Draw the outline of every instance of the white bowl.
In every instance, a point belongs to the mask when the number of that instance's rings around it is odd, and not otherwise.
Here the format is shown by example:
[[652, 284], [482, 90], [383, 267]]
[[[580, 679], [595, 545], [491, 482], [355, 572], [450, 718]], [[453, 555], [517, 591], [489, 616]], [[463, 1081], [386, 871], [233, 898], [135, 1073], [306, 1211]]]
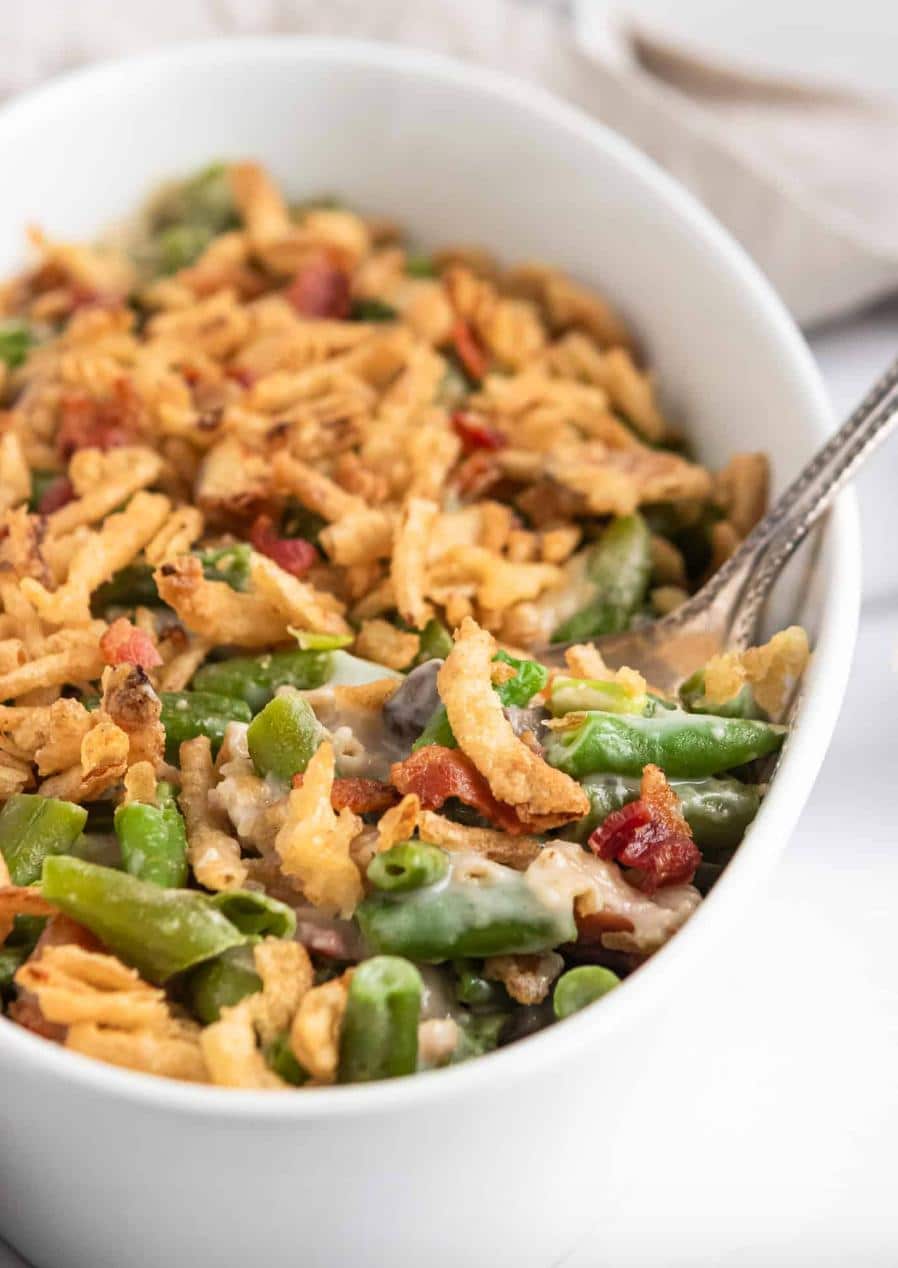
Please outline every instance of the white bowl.
[[[811, 624], [817, 647], [801, 713], [769, 796], [738, 855], [709, 899], [673, 943], [610, 998], [556, 1028], [464, 1066], [391, 1083], [278, 1095], [197, 1088], [127, 1073], [72, 1055], [0, 1019], [0, 1230], [39, 1268], [243, 1267], [248, 1263], [294, 1262], [304, 1265], [550, 1265], [602, 1214], [604, 1184], [627, 1137], [627, 1090], [652, 1034], [644, 1013], [670, 999], [687, 964], [693, 979], [786, 843], [819, 768], [838, 712], [853, 646], [859, 598], [859, 556], [854, 510], [843, 502], [831, 517], [816, 575], [817, 601], [792, 614]], [[37, 220], [51, 235], [88, 235], [125, 213], [157, 182], [221, 156], [261, 158], [294, 196], [326, 191], [401, 220], [428, 242], [481, 241], [512, 259], [543, 256], [608, 292], [643, 336], [672, 406], [712, 464], [745, 447], [769, 450], [780, 487], [829, 429], [827, 401], [807, 348], [779, 302], [741, 251], [692, 199], [636, 152], [584, 116], [529, 86], [427, 54], [365, 44], [279, 39], [203, 44], [74, 74], [13, 104], [0, 114], [0, 273], [19, 262], [24, 225]]]

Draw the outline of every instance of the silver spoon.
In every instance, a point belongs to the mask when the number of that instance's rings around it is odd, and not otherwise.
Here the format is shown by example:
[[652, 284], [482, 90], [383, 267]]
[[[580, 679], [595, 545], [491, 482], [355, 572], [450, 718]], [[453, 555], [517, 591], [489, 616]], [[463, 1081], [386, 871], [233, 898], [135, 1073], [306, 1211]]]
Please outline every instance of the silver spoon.
[[[666, 617], [636, 626], [628, 631], [594, 640], [611, 668], [626, 664], [641, 671], [655, 688], [671, 693], [683, 679], [720, 651], [745, 649], [753, 639], [766, 598], [787, 561], [869, 455], [887, 437], [898, 421], [898, 359], [895, 360], [844, 424], [816, 454], [729, 559], [697, 593]], [[535, 653], [544, 663], [561, 665], [566, 644], [553, 644]]]

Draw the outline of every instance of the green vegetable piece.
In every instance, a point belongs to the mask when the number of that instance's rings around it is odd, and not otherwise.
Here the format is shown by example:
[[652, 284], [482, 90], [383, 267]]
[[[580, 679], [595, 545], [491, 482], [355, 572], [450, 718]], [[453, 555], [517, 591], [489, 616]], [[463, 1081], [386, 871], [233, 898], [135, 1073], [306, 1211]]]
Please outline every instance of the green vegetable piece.
[[344, 650], [338, 650], [333, 653], [330, 674], [327, 681], [333, 685], [362, 685], [369, 682], [380, 681], [388, 677], [403, 681], [404, 675], [389, 669], [373, 661], [358, 657]]
[[421, 975], [412, 963], [394, 956], [377, 956], [362, 962], [355, 970], [350, 985], [341, 1029], [338, 1076], [340, 1083], [358, 1083], [414, 1073], [417, 1065], [418, 1025], [423, 987]]
[[213, 233], [206, 227], [185, 223], [178, 225], [174, 225], [160, 232], [155, 241], [158, 270], [164, 274], [172, 274], [194, 263], [210, 243]]
[[249, 752], [258, 773], [263, 776], [270, 775], [288, 784], [294, 774], [305, 771], [319, 744], [322, 730], [310, 705], [299, 694], [282, 694], [275, 696], [251, 722], [247, 734]]
[[191, 690], [180, 692], [159, 692], [162, 705], [161, 720], [166, 732], [166, 758], [171, 762], [177, 762], [181, 743], [201, 735], [208, 736], [215, 751], [220, 745], [229, 721], [251, 722], [252, 711], [245, 701], [217, 693]]
[[95, 591], [91, 603], [92, 613], [101, 614], [110, 607], [134, 608], [138, 606], [160, 607], [164, 606], [158, 592], [151, 567], [145, 564], [137, 563], [128, 566], [121, 570]]
[[365, 939], [374, 952], [402, 955], [417, 961], [434, 963], [449, 959], [544, 951], [577, 938], [572, 910], [551, 910], [541, 902], [522, 874], [492, 863], [481, 879], [462, 871], [452, 862], [448, 882], [399, 894], [374, 892], [357, 907], [356, 916]]
[[570, 712], [596, 710], [618, 713], [642, 715], [645, 710], [648, 696], [645, 691], [635, 692], [619, 682], [571, 678], [559, 675], [553, 680], [549, 704], [550, 711], [556, 717]]
[[494, 1008], [509, 1005], [508, 994], [500, 982], [488, 979], [484, 976], [481, 968], [473, 961], [459, 960], [452, 965], [456, 975], [455, 994], [458, 1002], [473, 1008]]
[[303, 538], [318, 546], [319, 533], [327, 526], [327, 522], [324, 518], [297, 502], [289, 502], [285, 508], [281, 516], [280, 536], [290, 538]]
[[0, 814], [0, 850], [14, 885], [23, 886], [34, 884], [40, 877], [44, 860], [51, 856], [69, 852], [79, 837], [87, 820], [87, 811], [74, 803], [33, 794], [15, 794], [7, 800]]
[[186, 885], [188, 877], [186, 827], [175, 802], [171, 786], [163, 781], [157, 788], [157, 803], [153, 805], [135, 802], [120, 805], [116, 810], [114, 818], [115, 830], [119, 840], [124, 868], [132, 876], [169, 888], [179, 888]]
[[161, 203], [154, 208], [156, 229], [183, 222], [203, 226], [214, 234], [239, 226], [239, 219], [226, 166], [216, 161], [173, 187]]
[[639, 513], [615, 519], [592, 548], [587, 566], [588, 578], [595, 588], [594, 598], [583, 608], [558, 626], [552, 634], [552, 642], [579, 641], [625, 630], [645, 599], [651, 573], [650, 535], [646, 522]]
[[346, 635], [318, 633], [302, 630], [295, 630], [289, 627], [302, 651], [316, 651], [323, 652], [338, 650], [351, 645], [354, 640], [354, 635]]
[[186, 995], [191, 1011], [202, 1024], [210, 1024], [219, 1020], [222, 1009], [235, 1006], [244, 998], [261, 990], [263, 982], [255, 969], [251, 947], [246, 946], [236, 946], [201, 964], [191, 971], [185, 982]]
[[766, 716], [756, 703], [752, 690], [747, 684], [731, 699], [719, 704], [709, 704], [705, 698], [705, 686], [704, 669], [699, 669], [680, 685], [679, 694], [681, 705], [689, 712], [706, 714], [734, 718], [764, 719]]
[[375, 298], [369, 299], [358, 299], [353, 302], [350, 314], [351, 319], [364, 322], [389, 322], [397, 320], [399, 311], [391, 305]]
[[[735, 779], [710, 777], [700, 780], [671, 780], [671, 786], [679, 798], [696, 843], [703, 852], [726, 850], [737, 846], [757, 812], [762, 797], [758, 788]], [[565, 837], [582, 842], [612, 813], [639, 796], [640, 778], [617, 775], [592, 775], [585, 778], [582, 785], [590, 800], [591, 809], [584, 819], [565, 828]]]
[[203, 665], [194, 676], [191, 687], [197, 692], [207, 692], [244, 701], [255, 714], [272, 699], [277, 688], [288, 685], [303, 691], [314, 688], [325, 682], [331, 673], [333, 656], [329, 652], [290, 650], [269, 653], [258, 657], [239, 656]]
[[55, 471], [32, 469], [31, 474], [31, 491], [28, 503], [28, 511], [35, 512], [45, 492], [59, 478], [62, 473]]
[[445, 660], [452, 648], [452, 638], [446, 626], [436, 618], [432, 618], [421, 632], [419, 652], [415, 664], [421, 664], [428, 660], [437, 658]]
[[454, 1052], [450, 1063], [455, 1064], [484, 1055], [496, 1049], [499, 1045], [510, 1016], [508, 1012], [470, 1014], [458, 1019], [459, 1029], [459, 1038]]
[[292, 938], [296, 930], [296, 915], [292, 908], [262, 892], [236, 889], [229, 889], [208, 896], [208, 901], [213, 908], [220, 912], [247, 938], [254, 940], [267, 937], [274, 937], [283, 939]]
[[0, 322], [0, 361], [4, 362], [11, 369], [16, 369], [25, 362], [30, 348], [35, 341], [32, 333], [27, 324], [19, 320], [13, 319]]
[[406, 255], [405, 270], [408, 276], [419, 278], [432, 278], [437, 276], [437, 270], [430, 256], [423, 253], [410, 252]]
[[446, 852], [436, 846], [420, 841], [406, 841], [398, 843], [387, 850], [375, 855], [367, 869], [368, 880], [379, 891], [394, 893], [404, 893], [434, 884], [448, 874], [449, 862]]
[[553, 992], [553, 1008], [556, 1018], [562, 1020], [599, 999], [620, 984], [620, 978], [610, 970], [604, 967], [595, 965], [582, 965], [567, 971], [559, 979]]
[[201, 561], [205, 579], [212, 581], [225, 581], [232, 589], [242, 592], [248, 591], [250, 583], [250, 571], [252, 550], [248, 543], [242, 542], [220, 548], [195, 552]]
[[120, 843], [114, 832], [90, 832], [90, 813], [88, 819], [88, 830], [81, 834], [68, 852], [73, 857], [104, 866], [119, 869], [123, 868], [123, 862]]
[[[534, 695], [545, 687], [548, 677], [548, 670], [536, 661], [515, 658], [500, 650], [492, 660], [511, 665], [516, 671], [515, 676], [493, 686], [504, 707], [526, 707]], [[457, 742], [452, 731], [444, 705], [440, 705], [434, 712], [421, 734], [412, 746], [413, 751], [428, 745], [436, 744], [451, 748], [457, 747]]]
[[210, 897], [195, 891], [167, 889], [124, 873], [61, 855], [45, 859], [41, 887], [44, 897], [94, 933], [112, 952], [131, 965], [146, 979], [157, 984], [246, 941], [245, 936], [215, 905]]
[[588, 712], [578, 726], [552, 732], [547, 743], [545, 757], [550, 764], [578, 779], [597, 772], [639, 776], [646, 764], [652, 763], [662, 768], [668, 776], [690, 779], [717, 774], [778, 750], [784, 739], [785, 727], [747, 719], [728, 719], [669, 710], [641, 718], [595, 711]]
[[290, 1045], [288, 1032], [280, 1032], [264, 1049], [264, 1057], [270, 1069], [286, 1082], [294, 1086], [301, 1086], [307, 1082], [309, 1077], [308, 1073], [297, 1060]]

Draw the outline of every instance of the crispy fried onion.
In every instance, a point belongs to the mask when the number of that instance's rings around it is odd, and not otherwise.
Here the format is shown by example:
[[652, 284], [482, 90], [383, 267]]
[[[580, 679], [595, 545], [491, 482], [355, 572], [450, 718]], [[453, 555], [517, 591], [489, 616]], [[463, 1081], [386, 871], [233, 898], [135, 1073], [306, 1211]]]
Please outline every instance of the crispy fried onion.
[[290, 1038], [291, 1047], [296, 1058], [318, 1084], [327, 1084], [335, 1081], [339, 1059], [339, 1042], [351, 974], [351, 969], [340, 977], [313, 988], [304, 995], [292, 1023]]
[[464, 825], [439, 815], [431, 811], [421, 810], [418, 816], [418, 831], [421, 839], [440, 846], [447, 850], [476, 853], [492, 861], [524, 872], [539, 854], [542, 847], [534, 836], [512, 835], [501, 831]]
[[[398, 793], [391, 785], [377, 779], [361, 777], [338, 777], [334, 779], [331, 791], [331, 804], [333, 809], [338, 812], [344, 809], [350, 810], [353, 814], [360, 815], [383, 812], [394, 806], [398, 799]], [[301, 788], [304, 781], [304, 774], [298, 771], [292, 778], [292, 788]]]
[[739, 652], [726, 653], [713, 657], [705, 667], [705, 698], [710, 705], [722, 704], [736, 696], [746, 683], [750, 685], [757, 703], [772, 717], [778, 717], [787, 703], [810, 657], [807, 633], [800, 626], [792, 626], [774, 635], [765, 645]]
[[557, 952], [549, 951], [539, 954], [500, 955], [489, 957], [484, 961], [484, 977], [502, 982], [512, 999], [521, 1005], [532, 1006], [542, 1003], [547, 997], [552, 984], [564, 968], [564, 960]]
[[12, 930], [15, 918], [19, 915], [34, 916], [52, 915], [56, 910], [48, 901], [43, 898], [38, 890], [28, 887], [6, 884], [0, 888], [0, 945], [4, 942]]
[[663, 887], [691, 882], [702, 857], [692, 838], [692, 832], [682, 813], [679, 799], [670, 787], [661, 768], [648, 764], [643, 771], [639, 798], [611, 813], [589, 838], [589, 845], [599, 858], [616, 861], [621, 865], [635, 869], [638, 874], [637, 886], [650, 894]]
[[182, 743], [180, 751], [181, 788], [179, 804], [185, 819], [188, 842], [188, 859], [198, 882], [208, 889], [216, 891], [240, 887], [246, 879], [247, 869], [242, 859], [239, 842], [226, 831], [226, 816], [220, 808], [211, 804], [209, 794], [213, 784], [213, 769], [210, 739], [204, 735]]
[[333, 745], [326, 741], [321, 744], [307, 767], [302, 785], [289, 793], [286, 819], [275, 840], [275, 849], [281, 861], [281, 870], [296, 883], [310, 902], [332, 913], [349, 917], [362, 897], [361, 875], [350, 855], [350, 843], [362, 831], [362, 821], [346, 807], [336, 814], [331, 803], [335, 766]]
[[522, 834], [526, 829], [513, 807], [499, 802], [493, 795], [487, 781], [464, 752], [439, 745], [426, 745], [391, 767], [391, 781], [401, 794], [415, 794], [424, 809], [439, 810], [449, 798], [461, 801], [512, 834]]
[[495, 799], [512, 806], [523, 824], [537, 830], [543, 830], [587, 814], [589, 802], [581, 787], [569, 776], [549, 766], [517, 737], [491, 684], [491, 664], [496, 645], [494, 638], [467, 617], [457, 634], [454, 646], [439, 672], [438, 687], [454, 734], [460, 746], [485, 778]]

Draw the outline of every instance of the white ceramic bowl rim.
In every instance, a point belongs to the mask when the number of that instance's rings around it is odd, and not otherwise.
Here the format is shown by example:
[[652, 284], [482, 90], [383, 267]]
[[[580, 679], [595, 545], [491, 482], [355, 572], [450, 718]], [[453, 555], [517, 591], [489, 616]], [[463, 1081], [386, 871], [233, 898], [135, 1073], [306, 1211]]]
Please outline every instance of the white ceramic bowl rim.
[[[493, 1077], [508, 1082], [551, 1064], [561, 1049], [588, 1043], [596, 1048], [612, 1030], [627, 1025], [711, 939], [711, 931], [738, 910], [771, 863], [777, 843], [751, 831], [709, 897], [673, 941], [600, 1005], [499, 1051], [456, 1066], [390, 1082], [310, 1090], [292, 1096], [197, 1086], [124, 1071], [63, 1050], [0, 1018], [0, 1041], [31, 1063], [78, 1086], [180, 1112], [291, 1123], [321, 1116], [386, 1112], [477, 1089]], [[805, 379], [820, 439], [829, 431], [830, 408], [812, 356], [787, 311], [748, 256], [696, 200], [650, 160], [595, 120], [530, 83], [429, 52], [364, 41], [278, 36], [203, 41], [77, 70], [19, 97], [0, 111], [0, 144], [44, 113], [77, 106], [79, 93], [88, 82], [111, 93], [163, 68], [192, 68], [253, 58], [259, 62], [325, 62], [392, 70], [455, 85], [507, 102], [579, 137], [639, 178], [657, 200], [676, 213], [723, 268], [734, 274]], [[860, 553], [856, 506], [852, 493], [839, 500], [828, 529], [832, 581], [824, 601], [814, 659], [798, 723], [785, 748], [777, 776], [757, 820], [778, 815], [782, 832], [791, 832], [804, 799], [800, 791], [814, 780], [825, 752], [848, 676], [860, 602]]]

